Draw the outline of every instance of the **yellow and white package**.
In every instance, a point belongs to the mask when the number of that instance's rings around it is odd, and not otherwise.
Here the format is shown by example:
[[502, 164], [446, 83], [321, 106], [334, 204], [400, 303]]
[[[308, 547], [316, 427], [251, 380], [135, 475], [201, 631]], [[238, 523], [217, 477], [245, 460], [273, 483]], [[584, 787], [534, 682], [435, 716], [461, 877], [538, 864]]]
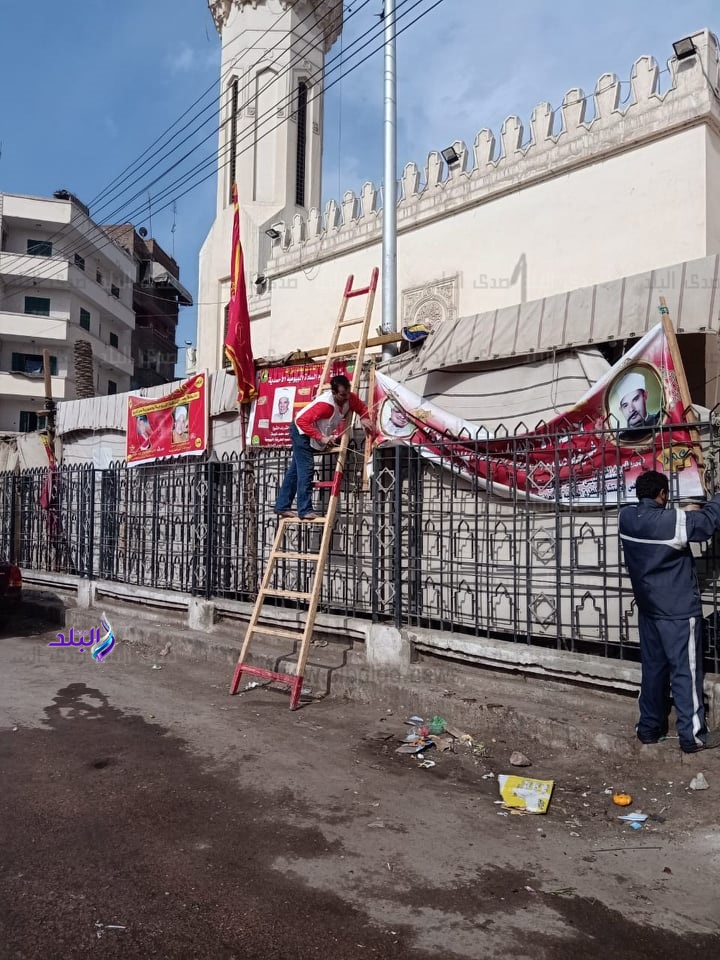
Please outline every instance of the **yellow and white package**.
[[544, 781], [513, 775], [498, 775], [498, 782], [501, 796], [506, 807], [522, 810], [529, 813], [546, 814], [549, 805], [555, 781]]

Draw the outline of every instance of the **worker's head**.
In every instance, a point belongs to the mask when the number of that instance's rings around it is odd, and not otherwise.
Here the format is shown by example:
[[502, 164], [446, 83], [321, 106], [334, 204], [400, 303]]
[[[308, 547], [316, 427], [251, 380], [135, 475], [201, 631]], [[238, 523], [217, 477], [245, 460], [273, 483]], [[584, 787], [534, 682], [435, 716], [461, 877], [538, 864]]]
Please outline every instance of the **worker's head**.
[[350, 382], [346, 376], [341, 374], [339, 374], [332, 377], [330, 381], [330, 387], [333, 395], [337, 402], [344, 403], [347, 399], [350, 392]]
[[630, 372], [618, 384], [617, 393], [620, 404], [620, 411], [626, 419], [628, 428], [640, 427], [645, 424], [647, 413], [647, 393], [645, 377], [637, 372]]
[[669, 490], [669, 483], [666, 475], [658, 471], [651, 470], [643, 473], [639, 476], [636, 482], [636, 492], [638, 500], [647, 499], [651, 499], [663, 504], [667, 503]]

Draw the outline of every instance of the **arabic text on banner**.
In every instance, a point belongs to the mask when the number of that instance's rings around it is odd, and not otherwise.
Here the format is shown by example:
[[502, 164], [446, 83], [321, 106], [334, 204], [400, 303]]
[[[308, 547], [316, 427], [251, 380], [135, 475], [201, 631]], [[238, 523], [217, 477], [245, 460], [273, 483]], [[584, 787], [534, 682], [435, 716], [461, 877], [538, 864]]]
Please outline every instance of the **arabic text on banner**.
[[705, 497], [696, 440], [686, 422], [679, 380], [685, 373], [676, 367], [661, 323], [644, 336], [571, 408], [531, 432], [499, 436], [442, 410], [380, 372], [376, 372], [373, 407], [376, 421], [376, 442], [417, 445], [421, 454], [461, 474], [471, 477], [501, 496], [513, 496], [515, 491], [537, 501], [557, 500], [609, 505], [634, 498], [635, 480], [647, 469], [677, 472], [679, 495], [684, 498]]
[[203, 454], [207, 447], [208, 429], [207, 390], [207, 374], [203, 372], [192, 377], [171, 393], [160, 397], [128, 396], [126, 443], [126, 458], [128, 465], [152, 462], [170, 457]]
[[[323, 369], [323, 363], [310, 363], [266, 368], [260, 371], [258, 378], [258, 396], [252, 408], [249, 425], [248, 443], [255, 446], [278, 447], [291, 445], [289, 427], [294, 418], [316, 395]], [[343, 374], [351, 378], [354, 368], [354, 362], [335, 361], [332, 374]]]

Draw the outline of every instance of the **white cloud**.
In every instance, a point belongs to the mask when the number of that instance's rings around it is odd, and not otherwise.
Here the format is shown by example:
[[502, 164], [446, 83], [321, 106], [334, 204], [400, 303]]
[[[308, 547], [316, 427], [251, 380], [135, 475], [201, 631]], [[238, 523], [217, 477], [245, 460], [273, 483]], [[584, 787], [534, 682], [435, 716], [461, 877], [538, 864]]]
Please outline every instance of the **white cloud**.
[[187, 74], [205, 71], [210, 68], [217, 69], [219, 62], [218, 52], [214, 45], [204, 45], [199, 48], [193, 47], [188, 44], [181, 44], [178, 48], [165, 55], [165, 66], [172, 74]]

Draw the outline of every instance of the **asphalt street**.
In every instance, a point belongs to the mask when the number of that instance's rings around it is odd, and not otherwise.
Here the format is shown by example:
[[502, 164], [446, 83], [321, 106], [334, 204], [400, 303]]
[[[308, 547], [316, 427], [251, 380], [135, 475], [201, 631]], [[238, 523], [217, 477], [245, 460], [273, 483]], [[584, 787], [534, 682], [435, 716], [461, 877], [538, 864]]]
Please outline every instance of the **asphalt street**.
[[[27, 630], [0, 639], [0, 958], [308, 958], [485, 958], [670, 960], [690, 951], [709, 957], [720, 955], [720, 834], [715, 826], [720, 766], [705, 769], [712, 788], [700, 797], [687, 793], [688, 769], [648, 765], [641, 774], [649, 805], [665, 812], [640, 832], [619, 823], [605, 790], [641, 775], [588, 754], [556, 755], [500, 730], [470, 731], [483, 750], [438, 755], [431, 770], [395, 753], [405, 720], [402, 704], [381, 702], [361, 705], [327, 699], [290, 714], [287, 697], [263, 688], [228, 697], [229, 671], [221, 665], [168, 658], [161, 661], [119, 644], [101, 665], [77, 649], [48, 649], [52, 636]], [[507, 769], [507, 755], [518, 746], [532, 751], [534, 776], [555, 776], [556, 790], [547, 816], [506, 816], [498, 805], [496, 773]]]

